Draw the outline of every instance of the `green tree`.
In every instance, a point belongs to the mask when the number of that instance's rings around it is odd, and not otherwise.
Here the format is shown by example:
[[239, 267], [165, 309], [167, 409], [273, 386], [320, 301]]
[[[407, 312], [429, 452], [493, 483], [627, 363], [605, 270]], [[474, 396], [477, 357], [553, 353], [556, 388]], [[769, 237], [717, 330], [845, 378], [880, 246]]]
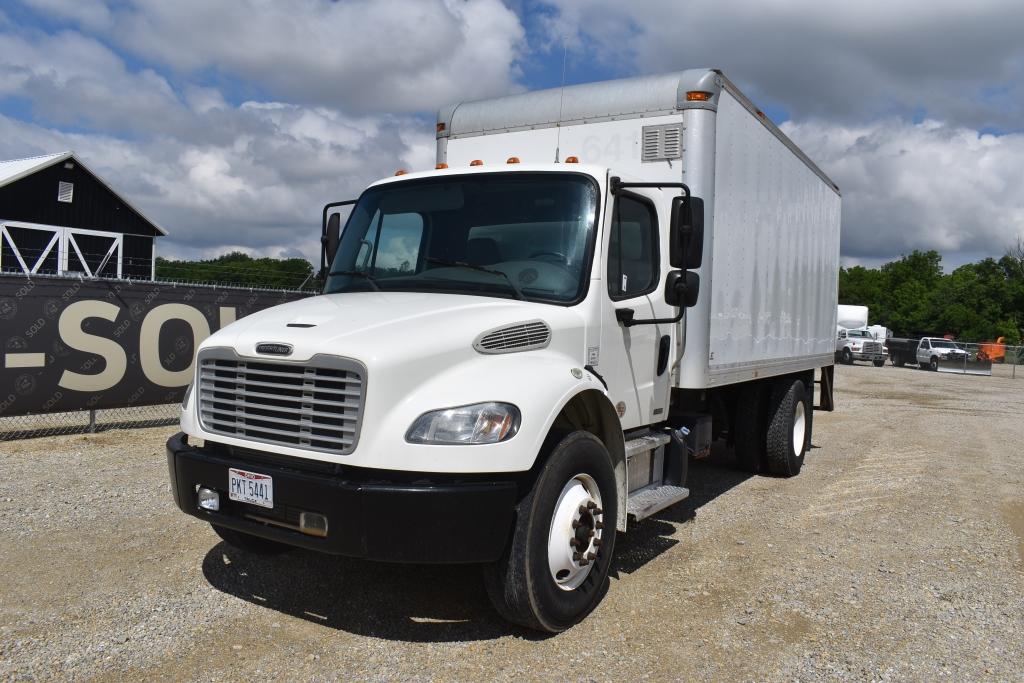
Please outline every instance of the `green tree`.
[[158, 257], [156, 264], [156, 275], [158, 280], [166, 280], [280, 289], [312, 288], [314, 281], [312, 277], [313, 266], [303, 258], [277, 259], [266, 257], [255, 259], [241, 252], [233, 252], [212, 259], [193, 261], [170, 260]]

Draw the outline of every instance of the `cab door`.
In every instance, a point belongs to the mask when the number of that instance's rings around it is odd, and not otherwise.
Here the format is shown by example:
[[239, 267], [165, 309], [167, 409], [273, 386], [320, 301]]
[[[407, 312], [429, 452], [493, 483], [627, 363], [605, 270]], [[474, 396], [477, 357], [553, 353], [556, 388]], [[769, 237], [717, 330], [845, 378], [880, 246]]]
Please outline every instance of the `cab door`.
[[655, 306], [653, 298], [660, 295], [661, 268], [659, 224], [655, 201], [647, 194], [622, 191], [614, 196], [604, 235], [604, 279], [605, 289], [602, 313], [600, 358], [596, 368], [608, 384], [609, 395], [619, 414], [623, 429], [645, 425], [665, 419], [659, 415], [664, 412], [660, 384], [664, 384], [667, 395], [667, 381], [659, 384], [656, 371], [660, 344], [659, 325], [649, 324], [626, 326], [616, 317], [625, 311], [631, 311], [635, 319], [652, 319], [661, 307]]

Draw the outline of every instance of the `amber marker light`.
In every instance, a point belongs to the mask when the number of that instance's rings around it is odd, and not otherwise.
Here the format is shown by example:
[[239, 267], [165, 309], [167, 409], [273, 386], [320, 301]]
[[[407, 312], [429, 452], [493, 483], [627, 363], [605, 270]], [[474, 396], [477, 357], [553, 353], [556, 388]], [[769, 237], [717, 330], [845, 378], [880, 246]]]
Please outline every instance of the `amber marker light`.
[[516, 164], [520, 163], [520, 159], [515, 156], [513, 156], [508, 158], [506, 163], [509, 164]]
[[448, 168], [448, 164], [443, 162], [435, 164], [435, 169], [438, 170], [446, 169]]
[[405, 169], [398, 169], [394, 174], [395, 176], [399, 176], [407, 174], [409, 172]]
[[712, 93], [704, 91], [688, 91], [686, 94], [687, 101], [708, 101], [712, 98]]
[[483, 161], [479, 159], [476, 159], [471, 161], [469, 165], [472, 166], [481, 166], [483, 165]]
[[579, 161], [578, 157], [574, 156], [569, 156], [565, 158], [565, 163], [569, 163], [574, 164], [579, 163]]

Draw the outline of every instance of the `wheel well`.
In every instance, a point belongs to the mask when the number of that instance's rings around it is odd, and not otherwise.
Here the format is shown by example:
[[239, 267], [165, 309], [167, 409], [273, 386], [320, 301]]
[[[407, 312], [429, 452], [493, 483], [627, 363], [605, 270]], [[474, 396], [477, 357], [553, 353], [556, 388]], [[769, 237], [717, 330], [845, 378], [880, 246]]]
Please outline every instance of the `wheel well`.
[[598, 390], [586, 390], [574, 396], [562, 409], [554, 421], [545, 440], [539, 464], [546, 458], [556, 444], [570, 432], [582, 430], [592, 433], [604, 444], [610, 455], [619, 491], [619, 518], [616, 525], [619, 530], [625, 530], [627, 492], [626, 487], [626, 473], [624, 440], [620, 421], [607, 397]]

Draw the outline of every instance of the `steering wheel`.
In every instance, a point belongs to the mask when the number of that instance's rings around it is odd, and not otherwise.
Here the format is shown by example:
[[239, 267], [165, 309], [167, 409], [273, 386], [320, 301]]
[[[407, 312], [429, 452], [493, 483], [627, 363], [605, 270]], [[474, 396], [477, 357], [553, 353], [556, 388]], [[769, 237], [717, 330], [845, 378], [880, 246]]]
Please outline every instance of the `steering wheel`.
[[551, 256], [555, 257], [558, 263], [566, 265], [568, 264], [568, 259], [566, 255], [560, 252], [554, 251], [538, 251], [530, 254], [529, 258], [537, 258], [547, 256]]

